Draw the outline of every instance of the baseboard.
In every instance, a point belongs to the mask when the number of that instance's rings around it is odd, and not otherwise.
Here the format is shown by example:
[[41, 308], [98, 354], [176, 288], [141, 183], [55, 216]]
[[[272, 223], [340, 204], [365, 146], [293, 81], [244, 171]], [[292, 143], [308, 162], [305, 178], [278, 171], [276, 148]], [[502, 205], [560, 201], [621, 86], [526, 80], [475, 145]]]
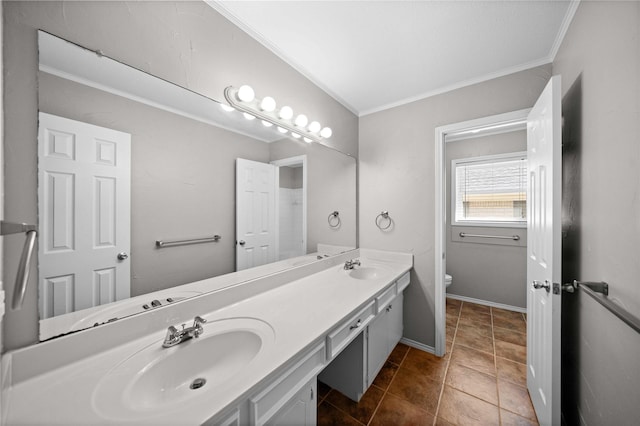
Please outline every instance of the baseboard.
[[526, 313], [526, 308], [523, 308], [515, 306], [509, 305], [478, 299], [446, 293], [446, 297], [452, 299], [488, 306], [516, 312]]
[[402, 337], [400, 341], [400, 343], [402, 343], [408, 346], [427, 352], [433, 354], [435, 354], [435, 348], [407, 338], [403, 337]]

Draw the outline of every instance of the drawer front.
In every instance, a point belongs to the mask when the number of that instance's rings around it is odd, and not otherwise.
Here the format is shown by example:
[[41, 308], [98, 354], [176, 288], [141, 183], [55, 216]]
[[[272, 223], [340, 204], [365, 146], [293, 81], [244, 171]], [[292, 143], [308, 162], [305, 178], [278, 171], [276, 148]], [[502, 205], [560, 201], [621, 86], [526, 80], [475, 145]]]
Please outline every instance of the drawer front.
[[250, 415], [253, 425], [263, 425], [285, 405], [304, 386], [324, 368], [326, 351], [324, 342], [316, 347], [282, 375], [270, 384], [263, 390], [250, 399]]
[[376, 299], [376, 313], [379, 313], [386, 308], [390, 301], [394, 299], [396, 295], [396, 285], [395, 283], [392, 285], [380, 295]]
[[410, 283], [410, 271], [408, 271], [396, 281], [398, 294], [403, 292]]
[[327, 338], [327, 356], [328, 360], [332, 359], [358, 335], [375, 316], [375, 301], [372, 301], [368, 304], [356, 314], [350, 317], [331, 332]]

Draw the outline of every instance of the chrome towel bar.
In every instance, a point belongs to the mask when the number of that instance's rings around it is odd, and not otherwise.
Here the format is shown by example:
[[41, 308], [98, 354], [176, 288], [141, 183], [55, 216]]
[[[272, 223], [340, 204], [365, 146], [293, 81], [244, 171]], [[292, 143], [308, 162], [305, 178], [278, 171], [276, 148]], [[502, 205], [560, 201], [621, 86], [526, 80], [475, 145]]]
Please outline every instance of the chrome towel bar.
[[157, 248], [162, 248], [178, 246], [187, 245], [207, 243], [213, 242], [217, 242], [223, 238], [219, 235], [215, 235], [211, 237], [200, 238], [196, 239], [189, 239], [168, 241], [160, 240], [156, 240], [155, 244]]
[[17, 223], [0, 221], [0, 235], [7, 235], [25, 232], [26, 238], [18, 267], [13, 295], [12, 306], [12, 310], [18, 310], [22, 307], [29, 277], [29, 268], [37, 235], [37, 226], [23, 223]]
[[[618, 304], [608, 298], [609, 288], [607, 282], [581, 282], [574, 279], [573, 284], [573, 288], [579, 288], [612, 313], [638, 333], [640, 333], [640, 318], [634, 315]], [[567, 286], [571, 286], [571, 284], [567, 284]]]
[[463, 238], [468, 237], [484, 238], [503, 239], [508, 239], [517, 241], [520, 240], [520, 236], [518, 235], [507, 236], [497, 235], [472, 234], [465, 233], [460, 231], [459, 236]]

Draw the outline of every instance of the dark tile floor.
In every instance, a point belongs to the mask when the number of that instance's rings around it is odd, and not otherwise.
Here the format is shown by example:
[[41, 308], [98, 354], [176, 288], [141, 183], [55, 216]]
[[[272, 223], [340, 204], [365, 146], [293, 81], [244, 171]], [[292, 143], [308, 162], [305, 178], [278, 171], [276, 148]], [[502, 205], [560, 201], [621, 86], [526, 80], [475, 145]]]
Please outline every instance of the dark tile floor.
[[322, 383], [318, 383], [318, 425], [492, 425], [536, 425], [537, 421], [526, 387], [526, 318], [524, 314], [451, 299], [447, 299], [447, 354], [442, 358], [402, 344], [397, 345], [372, 385], [358, 404]]

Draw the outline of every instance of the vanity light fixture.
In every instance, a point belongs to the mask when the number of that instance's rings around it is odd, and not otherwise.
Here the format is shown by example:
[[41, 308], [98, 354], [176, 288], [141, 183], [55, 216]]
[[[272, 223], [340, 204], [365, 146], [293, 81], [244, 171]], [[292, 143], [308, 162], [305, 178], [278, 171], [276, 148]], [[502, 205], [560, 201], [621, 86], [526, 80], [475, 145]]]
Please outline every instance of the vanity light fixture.
[[264, 111], [269, 112], [273, 112], [276, 108], [276, 104], [275, 100], [271, 97], [267, 96], [267, 97], [263, 98], [260, 104], [260, 108]]
[[271, 97], [267, 96], [261, 99], [256, 98], [254, 90], [249, 85], [244, 85], [237, 89], [232, 86], [225, 88], [224, 95], [229, 105], [224, 109], [231, 108], [243, 112], [247, 119], [259, 118], [265, 126], [270, 127], [275, 124], [277, 129], [280, 133], [288, 134], [292, 137], [298, 139], [302, 138], [306, 143], [319, 142], [332, 136], [332, 130], [328, 127], [322, 127], [318, 121], [310, 121], [308, 117], [303, 114], [299, 114], [294, 117], [294, 111], [288, 106], [283, 106], [279, 109], [277, 109], [275, 100]]
[[306, 126], [308, 122], [308, 118], [303, 114], [301, 114], [297, 116], [294, 122], [294, 124], [298, 127], [304, 127]]
[[237, 93], [237, 97], [240, 101], [248, 103], [253, 101], [255, 98], [255, 93], [253, 89], [249, 86], [247, 85], [243, 85], [238, 89]]

